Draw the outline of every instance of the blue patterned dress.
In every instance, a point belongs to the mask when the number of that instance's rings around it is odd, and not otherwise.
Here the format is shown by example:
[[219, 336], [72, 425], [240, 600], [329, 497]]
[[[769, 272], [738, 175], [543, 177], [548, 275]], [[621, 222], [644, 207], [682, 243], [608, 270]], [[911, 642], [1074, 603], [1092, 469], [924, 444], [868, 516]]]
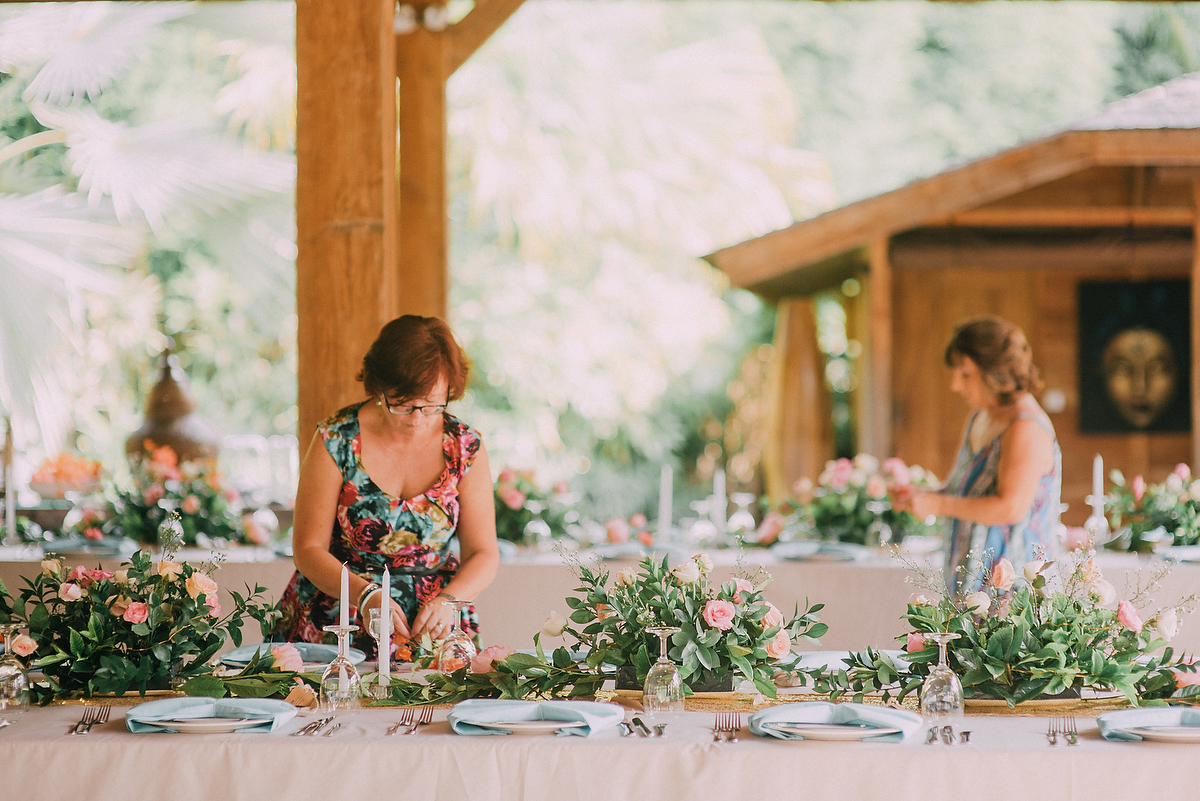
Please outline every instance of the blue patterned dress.
[[[325, 445], [343, 477], [329, 552], [353, 572], [380, 584], [384, 567], [391, 572], [391, 595], [411, 623], [421, 605], [438, 595], [455, 574], [460, 564], [449, 548], [459, 520], [458, 485], [472, 465], [482, 440], [477, 432], [448, 413], [444, 413], [443, 444], [445, 470], [429, 490], [408, 500], [389, 495], [376, 485], [363, 468], [358, 414], [363, 402], [340, 410], [317, 427]], [[292, 642], [336, 642], [336, 636], [323, 631], [323, 626], [338, 623], [340, 600], [322, 592], [297, 570], [280, 600], [283, 616], [276, 627], [276, 638]], [[479, 632], [474, 608], [465, 608], [460, 626], [473, 636]], [[375, 642], [360, 630], [354, 644], [372, 659], [376, 656]], [[396, 659], [403, 659], [407, 649], [399, 649]]]
[[[1050, 472], [1041, 477], [1035, 497], [1025, 517], [1016, 524], [989, 526], [955, 518], [944, 518], [943, 532], [946, 553], [945, 578], [950, 595], [964, 595], [978, 590], [988, 578], [992, 562], [1004, 556], [1018, 569], [1041, 554], [1052, 557], [1060, 515], [1061, 478], [1062, 468], [1061, 451], [1053, 429], [1046, 421], [1032, 414], [1020, 413], [1015, 419], [1029, 418], [1046, 429], [1053, 438], [1053, 466]], [[975, 498], [998, 494], [998, 471], [1003, 431], [976, 452], [971, 453], [969, 433], [976, 419], [977, 411], [968, 421], [963, 443], [951, 472], [942, 490], [947, 495]]]

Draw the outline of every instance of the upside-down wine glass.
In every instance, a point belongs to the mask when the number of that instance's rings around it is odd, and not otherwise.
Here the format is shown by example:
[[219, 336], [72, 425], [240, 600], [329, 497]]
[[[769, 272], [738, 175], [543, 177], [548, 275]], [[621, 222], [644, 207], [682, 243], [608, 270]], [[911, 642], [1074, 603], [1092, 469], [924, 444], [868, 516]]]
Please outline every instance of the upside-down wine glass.
[[4, 653], [0, 660], [0, 727], [10, 725], [17, 721], [17, 717], [28, 708], [30, 683], [27, 672], [12, 651], [12, 641], [22, 628], [19, 624], [0, 624], [0, 634], [4, 639]]
[[679, 627], [646, 627], [647, 632], [655, 635], [659, 638], [660, 648], [659, 658], [647, 674], [643, 690], [643, 708], [647, 715], [652, 717], [657, 713], [684, 711], [684, 696], [682, 679], [679, 669], [668, 657], [668, 640], [671, 635], [680, 631]]
[[360, 628], [355, 625], [327, 625], [323, 630], [334, 632], [338, 637], [338, 656], [331, 662], [322, 675], [320, 689], [320, 709], [327, 711], [357, 708], [361, 705], [361, 677], [348, 657], [349, 635]]
[[923, 635], [926, 639], [936, 643], [939, 647], [939, 663], [931, 669], [922, 685], [920, 695], [921, 712], [926, 725], [931, 726], [951, 725], [956, 728], [961, 724], [964, 712], [964, 700], [962, 684], [959, 679], [949, 667], [947, 661], [947, 646], [949, 642], [960, 637], [959, 633], [947, 632], [931, 632]]
[[[367, 633], [376, 641], [377, 653], [377, 671], [381, 670], [385, 660], [390, 659], [390, 643], [381, 643], [381, 622], [380, 609], [376, 607], [368, 608]], [[378, 700], [389, 699], [391, 691], [389, 686], [372, 681], [369, 688], [372, 697]]]
[[469, 665], [478, 652], [474, 643], [461, 626], [462, 610], [470, 605], [472, 601], [449, 600], [441, 602], [444, 606], [453, 607], [455, 615], [452, 631], [442, 643], [438, 652], [437, 670], [442, 673], [451, 673], [460, 668]]

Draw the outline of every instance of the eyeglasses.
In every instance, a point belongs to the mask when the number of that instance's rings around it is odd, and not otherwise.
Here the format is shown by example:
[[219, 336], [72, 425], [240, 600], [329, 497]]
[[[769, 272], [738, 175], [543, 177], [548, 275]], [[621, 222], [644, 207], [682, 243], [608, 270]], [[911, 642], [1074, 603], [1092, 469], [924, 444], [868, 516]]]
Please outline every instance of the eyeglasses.
[[423, 405], [404, 404], [393, 407], [390, 402], [385, 398], [381, 398], [377, 402], [392, 414], [402, 416], [407, 416], [419, 411], [424, 416], [432, 416], [443, 413], [449, 404]]

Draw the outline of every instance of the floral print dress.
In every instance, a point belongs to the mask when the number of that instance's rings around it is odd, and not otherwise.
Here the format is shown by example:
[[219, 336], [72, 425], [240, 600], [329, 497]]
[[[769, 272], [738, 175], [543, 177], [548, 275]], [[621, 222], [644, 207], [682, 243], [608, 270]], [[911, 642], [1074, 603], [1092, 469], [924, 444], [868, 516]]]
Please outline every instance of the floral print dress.
[[[458, 485], [471, 467], [481, 444], [480, 434], [453, 416], [444, 412], [443, 443], [445, 470], [429, 490], [408, 500], [390, 495], [377, 486], [363, 468], [358, 413], [365, 401], [340, 410], [317, 427], [323, 442], [343, 476], [329, 552], [356, 574], [380, 584], [385, 566], [391, 571], [391, 595], [411, 623], [421, 605], [435, 597], [454, 576], [460, 564], [449, 548], [459, 520]], [[285, 641], [336, 642], [336, 636], [322, 629], [339, 621], [340, 600], [322, 592], [297, 570], [281, 599], [282, 617], [276, 627], [276, 636]], [[464, 608], [460, 626], [473, 636], [479, 633], [474, 607]], [[376, 658], [375, 642], [361, 629], [353, 642], [372, 659]], [[405, 660], [407, 651], [401, 647], [395, 658]]]

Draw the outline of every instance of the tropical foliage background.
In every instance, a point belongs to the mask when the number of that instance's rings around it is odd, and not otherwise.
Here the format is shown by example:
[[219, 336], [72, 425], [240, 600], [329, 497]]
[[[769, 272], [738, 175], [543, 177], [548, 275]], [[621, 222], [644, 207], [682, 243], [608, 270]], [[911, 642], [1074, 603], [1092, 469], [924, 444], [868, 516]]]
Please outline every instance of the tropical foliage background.
[[[1200, 11], [1185, 5], [1058, 3], [982, 4], [528, 0], [523, 8], [450, 82], [452, 274], [451, 320], [476, 364], [475, 381], [460, 413], [483, 430], [496, 463], [536, 469], [540, 481], [568, 478], [596, 517], [651, 510], [659, 462], [673, 463], [697, 487], [726, 462], [734, 482], [753, 484], [761, 440], [759, 392], [770, 351], [772, 310], [725, 283], [698, 255], [1004, 147], [1197, 66]], [[137, 426], [155, 354], [174, 339], [204, 411], [224, 433], [295, 434], [294, 220], [292, 206], [295, 81], [292, 3], [103, 3], [7, 5], [0, 10], [0, 408], [14, 417], [25, 472], [65, 446], [120, 466], [122, 441]], [[843, 398], [852, 391], [856, 345], [845, 338], [837, 293], [823, 297], [820, 315], [832, 389]]]

